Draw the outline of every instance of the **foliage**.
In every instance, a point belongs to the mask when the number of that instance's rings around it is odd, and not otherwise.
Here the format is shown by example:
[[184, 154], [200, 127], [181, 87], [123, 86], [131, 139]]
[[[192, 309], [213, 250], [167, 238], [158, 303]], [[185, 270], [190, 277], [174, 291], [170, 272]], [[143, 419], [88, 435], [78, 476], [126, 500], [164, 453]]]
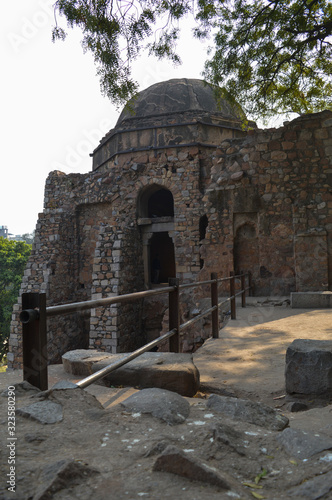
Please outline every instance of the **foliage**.
[[23, 241], [13, 241], [0, 237], [0, 342], [0, 360], [5, 355], [8, 349], [8, 341], [10, 330], [10, 324], [13, 307], [17, 300], [18, 295], [22, 278], [26, 264], [31, 252], [31, 246]]
[[[79, 26], [83, 33], [83, 49], [93, 52], [100, 76], [102, 92], [118, 104], [122, 103], [132, 97], [138, 89], [138, 85], [131, 75], [131, 63], [145, 47], [150, 53], [160, 58], [167, 57], [175, 63], [181, 62], [176, 50], [181, 23], [186, 23], [191, 15], [194, 24], [193, 35], [199, 39], [213, 37], [214, 46], [210, 50], [210, 59], [206, 62], [204, 76], [210, 82], [218, 86], [225, 97], [236, 100], [251, 117], [270, 116], [277, 112], [312, 112], [332, 107], [332, 47], [331, 43], [332, 23], [332, 5], [330, 0], [126, 0], [56, 0], [55, 10], [65, 17], [70, 27]], [[57, 24], [53, 31], [53, 39], [64, 39], [67, 33]]]
[[35, 233], [35, 231], [31, 232], [33, 233], [24, 233], [22, 236], [22, 240], [26, 242], [28, 244], [32, 245], [34, 241]]
[[[164, 23], [155, 35], [154, 40], [147, 43], [150, 52], [155, 54], [159, 57], [168, 57], [176, 63], [180, 60], [174, 49], [174, 43], [178, 37], [179, 30], [173, 23], [180, 18], [189, 10], [189, 2], [185, 0], [165, 0], [161, 1], [153, 0], [91, 0], [57, 0], [54, 7], [60, 14], [64, 15], [70, 27], [78, 26], [83, 32], [82, 44], [84, 51], [92, 51], [98, 68], [97, 73], [100, 77], [101, 87], [102, 92], [118, 104], [126, 101], [138, 90], [138, 84], [131, 77], [131, 69], [130, 64], [138, 55], [142, 47], [143, 41], [150, 38], [158, 21]], [[66, 38], [66, 31], [57, 24], [53, 30], [53, 40]]]
[[277, 112], [295, 112], [300, 114], [317, 111], [332, 107], [332, 3], [327, 0], [259, 0], [254, 2], [240, 0], [228, 1], [220, 5], [218, 12], [206, 16], [203, 20], [204, 30], [197, 35], [204, 37], [211, 28], [216, 30], [214, 37], [215, 45], [214, 52], [211, 58], [206, 64], [205, 75], [211, 82], [225, 87], [228, 93], [236, 98], [248, 114], [270, 116]]

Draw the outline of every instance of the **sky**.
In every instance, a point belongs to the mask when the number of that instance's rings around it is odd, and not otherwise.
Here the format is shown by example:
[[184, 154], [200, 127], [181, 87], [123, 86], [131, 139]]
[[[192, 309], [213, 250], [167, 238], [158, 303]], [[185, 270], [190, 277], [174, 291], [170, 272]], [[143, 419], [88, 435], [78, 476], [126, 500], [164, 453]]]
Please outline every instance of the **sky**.
[[[39, 214], [43, 209], [44, 185], [50, 171], [59, 170], [65, 173], [88, 173], [92, 168], [91, 153], [108, 130], [114, 127], [121, 110], [116, 108], [108, 99], [102, 96], [93, 56], [82, 51], [81, 42], [81, 31], [68, 29], [68, 38], [64, 41], [51, 42], [51, 34], [54, 18], [52, 6], [53, 0], [17, 0], [3, 2], [0, 23], [0, 54], [3, 71], [0, 86], [2, 100], [1, 107], [1, 158], [0, 224], [8, 227], [9, 232], [15, 235], [33, 232]], [[189, 27], [184, 29], [179, 50], [183, 65], [174, 67], [171, 62], [161, 61], [143, 54], [133, 67], [133, 76], [142, 90], [155, 83], [173, 78], [201, 78], [208, 46], [192, 39]], [[62, 26], [67, 27], [63, 19]]]

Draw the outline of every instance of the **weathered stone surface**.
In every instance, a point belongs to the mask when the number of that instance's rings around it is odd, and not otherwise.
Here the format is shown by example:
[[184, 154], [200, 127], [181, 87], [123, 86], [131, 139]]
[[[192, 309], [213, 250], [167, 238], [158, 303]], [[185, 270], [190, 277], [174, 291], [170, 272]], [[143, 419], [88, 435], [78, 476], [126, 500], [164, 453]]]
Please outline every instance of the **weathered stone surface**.
[[212, 433], [213, 439], [214, 441], [223, 445], [226, 445], [230, 447], [240, 455], [245, 456], [246, 455], [244, 445], [243, 445], [246, 436], [242, 433], [236, 430], [232, 427], [228, 425], [221, 423], [217, 423], [212, 425], [210, 429]]
[[[153, 387], [165, 389], [176, 392], [181, 395], [191, 397], [195, 395], [199, 388], [199, 373], [196, 367], [193, 363], [191, 354], [154, 352], [147, 352], [111, 373], [106, 376], [101, 382], [108, 385], [119, 386], [127, 386], [144, 388]], [[78, 350], [65, 353], [62, 358], [65, 371], [76, 375], [89, 375], [107, 366], [113, 362], [120, 360], [126, 354], [109, 354], [101, 353], [95, 350]]]
[[[86, 481], [90, 477], [99, 473], [99, 471], [86, 465], [73, 460], [60, 460], [44, 468], [40, 474], [38, 481], [38, 485], [37, 490], [33, 498], [35, 500], [52, 500], [55, 494], [63, 490], [70, 490], [70, 488]], [[68, 491], [68, 499], [70, 496], [70, 491]]]
[[287, 349], [286, 354], [286, 365], [285, 372], [286, 390], [288, 394], [296, 393], [301, 394], [332, 395], [332, 341], [324, 340], [296, 339], [292, 343]]
[[135, 413], [150, 413], [151, 415], [164, 421], [171, 425], [184, 423], [190, 412], [190, 406], [187, 400], [173, 392], [160, 389], [155, 389], [144, 389], [137, 393], [132, 395], [121, 404], [126, 410]]
[[313, 435], [310, 433], [295, 429], [287, 428], [282, 431], [277, 437], [278, 441], [280, 442], [288, 454], [296, 458], [305, 459], [310, 457], [325, 450], [332, 449], [332, 440], [330, 437], [322, 435]]
[[219, 487], [220, 489], [229, 491], [232, 490], [237, 493], [241, 492], [241, 498], [247, 498], [247, 496], [238, 483], [228, 474], [219, 471], [194, 458], [191, 457], [183, 451], [175, 446], [169, 445], [157, 459], [153, 466], [153, 470], [171, 473], [185, 477], [192, 481], [198, 481]]
[[332, 308], [332, 292], [328, 291], [316, 292], [313, 291], [309, 292], [291, 292], [291, 308], [309, 308], [313, 309], [320, 308]]
[[64, 380], [62, 380], [58, 382], [51, 388], [52, 391], [56, 390], [73, 389], [77, 389], [80, 387], [76, 384], [70, 381]]
[[296, 412], [305, 411], [309, 410], [309, 406], [306, 404], [302, 402], [298, 401], [295, 401], [287, 403], [286, 408], [288, 411], [292, 412]]
[[287, 417], [280, 415], [277, 411], [266, 405], [261, 403], [256, 403], [249, 400], [246, 400], [229, 397], [224, 397], [213, 394], [208, 398], [207, 405], [210, 409], [217, 411], [235, 419], [248, 422], [274, 431], [280, 431], [287, 427], [289, 421]]
[[51, 401], [45, 400], [46, 401], [37, 402], [27, 406], [17, 409], [17, 414], [37, 421], [43, 424], [53, 424], [62, 421], [63, 415], [62, 406], [59, 404]]
[[[40, 392], [40, 389], [34, 386], [28, 382], [24, 380], [24, 381], [14, 384], [15, 390], [15, 397], [19, 397], [28, 393], [34, 394]], [[6, 388], [1, 394], [1, 396], [6, 397], [8, 396], [8, 393], [10, 389]]]
[[317, 500], [321, 498], [329, 498], [325, 496], [332, 491], [332, 471], [322, 474], [321, 474], [311, 479], [309, 479], [302, 484], [298, 486], [291, 489], [287, 492], [289, 496], [298, 498], [302, 499]]

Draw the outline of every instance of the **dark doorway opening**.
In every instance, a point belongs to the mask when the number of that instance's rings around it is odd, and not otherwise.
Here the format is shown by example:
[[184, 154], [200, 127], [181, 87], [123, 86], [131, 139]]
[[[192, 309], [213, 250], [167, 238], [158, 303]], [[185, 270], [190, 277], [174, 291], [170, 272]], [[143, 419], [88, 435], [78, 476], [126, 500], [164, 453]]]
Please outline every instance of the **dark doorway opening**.
[[[159, 232], [153, 234], [150, 243], [150, 261], [151, 283], [168, 283], [168, 277], [176, 277], [174, 246], [172, 239], [169, 236], [167, 232]], [[159, 270], [155, 268], [159, 266]]]
[[255, 275], [259, 264], [258, 245], [258, 240], [255, 226], [250, 223], [246, 223], [237, 229], [237, 230], [234, 242], [234, 268], [236, 275], [242, 271], [245, 272], [251, 271]]
[[161, 217], [174, 217], [174, 203], [172, 193], [168, 190], [163, 188], [154, 192], [150, 197], [148, 201], [148, 218]]

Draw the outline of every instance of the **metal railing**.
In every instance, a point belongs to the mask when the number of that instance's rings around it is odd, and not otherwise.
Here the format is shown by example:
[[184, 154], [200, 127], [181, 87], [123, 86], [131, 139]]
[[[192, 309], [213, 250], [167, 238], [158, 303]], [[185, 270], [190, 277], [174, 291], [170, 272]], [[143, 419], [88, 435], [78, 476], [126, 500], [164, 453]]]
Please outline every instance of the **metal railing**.
[[[231, 273], [230, 277], [218, 278], [217, 273], [212, 273], [210, 280], [180, 285], [178, 278], [169, 278], [169, 287], [165, 287], [106, 298], [46, 307], [46, 293], [22, 293], [22, 310], [20, 314], [20, 319], [23, 325], [23, 379], [42, 390], [47, 390], [48, 386], [47, 329], [47, 317], [68, 314], [114, 304], [126, 303], [140, 299], [167, 293], [169, 297], [169, 331], [144, 346], [129, 354], [124, 355], [121, 359], [109, 365], [77, 383], [81, 387], [86, 387], [109, 373], [169, 339], [169, 348], [171, 352], [180, 352], [180, 332], [207, 316], [211, 314], [212, 338], [218, 338], [219, 330], [219, 308], [230, 301], [231, 319], [236, 319], [236, 297], [241, 295], [241, 306], [246, 307], [246, 292], [252, 290], [251, 273], [235, 275]], [[180, 325], [180, 290], [199, 286], [210, 286], [211, 307], [184, 323]], [[229, 281], [229, 297], [219, 302], [218, 289], [218, 284]], [[236, 292], [236, 280], [240, 280], [240, 291]], [[248, 277], [248, 285], [245, 284]]]

